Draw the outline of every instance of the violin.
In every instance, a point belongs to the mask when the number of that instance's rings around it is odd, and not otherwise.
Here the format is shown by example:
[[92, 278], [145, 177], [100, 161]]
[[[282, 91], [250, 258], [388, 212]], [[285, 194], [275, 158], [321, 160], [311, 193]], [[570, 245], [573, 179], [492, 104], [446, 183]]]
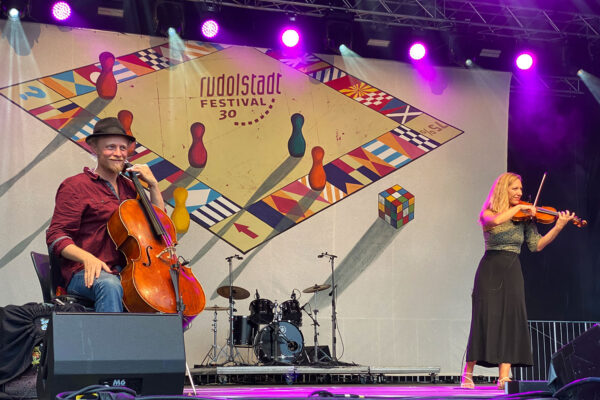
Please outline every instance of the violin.
[[[536, 207], [536, 211], [535, 215], [526, 214], [526, 213], [522, 211], [518, 211], [512, 218], [513, 221], [525, 221], [533, 219], [539, 223], [546, 224], [550, 224], [555, 222], [558, 218], [559, 214], [555, 208], [546, 206], [542, 207]], [[571, 222], [576, 226], [580, 228], [587, 225], [587, 221], [576, 216]], [[530, 206], [534, 204], [520, 200], [519, 204]]]

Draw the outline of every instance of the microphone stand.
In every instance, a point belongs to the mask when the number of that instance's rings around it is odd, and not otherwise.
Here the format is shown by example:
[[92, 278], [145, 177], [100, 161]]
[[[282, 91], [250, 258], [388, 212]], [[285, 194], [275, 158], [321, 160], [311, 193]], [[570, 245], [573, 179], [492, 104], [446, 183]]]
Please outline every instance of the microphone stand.
[[232, 259], [236, 259], [241, 260], [243, 258], [236, 254], [225, 258], [228, 263], [229, 271], [229, 323], [229, 336], [228, 341], [229, 353], [227, 359], [225, 363], [231, 362], [235, 364], [235, 358], [234, 354], [237, 353], [237, 350], [234, 351], [233, 336], [234, 309], [232, 277]]
[[332, 362], [336, 363], [338, 362], [336, 354], [336, 335], [337, 323], [336, 300], [336, 288], [334, 270], [334, 260], [338, 256], [323, 252], [317, 258], [328, 257], [330, 261], [332, 274], [331, 273], [332, 291], [329, 293], [332, 297], [332, 353]]

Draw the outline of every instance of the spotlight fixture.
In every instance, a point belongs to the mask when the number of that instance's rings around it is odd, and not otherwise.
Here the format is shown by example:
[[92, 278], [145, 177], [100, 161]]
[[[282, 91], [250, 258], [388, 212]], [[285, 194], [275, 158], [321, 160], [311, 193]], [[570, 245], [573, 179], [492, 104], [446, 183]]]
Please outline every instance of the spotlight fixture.
[[515, 62], [516, 66], [521, 70], [528, 70], [532, 68], [535, 62], [533, 54], [529, 52], [524, 52], [522, 53], [521, 53], [516, 57]]
[[325, 21], [325, 27], [326, 31], [325, 40], [325, 46], [328, 51], [339, 54], [339, 46], [344, 45], [349, 48], [353, 48], [354, 24], [354, 20], [353, 15], [346, 13], [332, 13], [327, 14]]
[[281, 40], [284, 45], [289, 48], [294, 47], [299, 43], [300, 37], [300, 36], [297, 30], [292, 28], [289, 28], [285, 29], [281, 36]]
[[204, 21], [201, 26], [201, 32], [203, 36], [210, 39], [216, 37], [219, 31], [219, 24], [213, 19], [209, 19], [205, 21]]
[[413, 44], [412, 44], [409, 50], [409, 54], [412, 60], [418, 60], [416, 61], [423, 59], [427, 53], [426, 48], [422, 43], [418, 42]]
[[51, 10], [53, 18], [59, 21], [63, 21], [69, 18], [71, 14], [71, 8], [69, 4], [65, 1], [58, 1], [53, 4]]
[[2, 3], [2, 11], [5, 16], [11, 20], [15, 21], [23, 18], [29, 16], [30, 8], [30, 0], [3, 0]]
[[155, 4], [154, 17], [155, 33], [165, 36], [170, 32], [169, 28], [173, 29], [178, 35], [181, 35], [184, 29], [185, 23], [183, 4], [177, 1], [161, 0], [157, 0]]

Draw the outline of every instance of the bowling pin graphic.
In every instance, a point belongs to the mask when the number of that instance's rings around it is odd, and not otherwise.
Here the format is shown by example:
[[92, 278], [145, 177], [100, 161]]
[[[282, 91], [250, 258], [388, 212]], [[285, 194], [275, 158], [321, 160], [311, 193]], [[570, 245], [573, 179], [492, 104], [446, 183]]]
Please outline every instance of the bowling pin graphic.
[[192, 144], [188, 152], [188, 161], [190, 165], [195, 168], [202, 168], [206, 165], [207, 159], [207, 151], [204, 145], [203, 141], [203, 137], [205, 132], [205, 128], [203, 124], [199, 122], [197, 122], [191, 125], [190, 129], [192, 137]]
[[117, 83], [113, 73], [113, 69], [115, 61], [115, 58], [113, 54], [109, 52], [104, 52], [99, 55], [99, 59], [102, 70], [96, 82], [96, 89], [100, 98], [105, 99], [112, 99], [116, 96], [117, 88]]
[[313, 161], [312, 167], [308, 175], [309, 184], [312, 189], [316, 191], [320, 191], [324, 189], [326, 182], [326, 174], [323, 165], [324, 150], [321, 146], [316, 146], [312, 148], [311, 153]]

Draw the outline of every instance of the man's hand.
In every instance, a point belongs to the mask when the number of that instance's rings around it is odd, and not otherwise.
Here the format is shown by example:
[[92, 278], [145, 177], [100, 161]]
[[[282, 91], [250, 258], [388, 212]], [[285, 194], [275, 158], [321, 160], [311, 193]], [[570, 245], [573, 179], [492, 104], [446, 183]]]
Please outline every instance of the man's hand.
[[101, 270], [105, 270], [105, 271], [110, 273], [111, 269], [107, 266], [108, 265], [90, 253], [88, 257], [87, 255], [82, 261], [84, 268], [84, 280], [86, 287], [91, 288], [95, 280], [95, 279], [99, 278]]
[[135, 172], [140, 179], [148, 184], [149, 188], [157, 187], [158, 183], [152, 172], [147, 164], [136, 164], [126, 170]]
[[148, 184], [148, 188], [150, 192], [150, 197], [153, 204], [159, 208], [164, 211], [165, 209], [165, 205], [159, 188], [158, 183], [151, 170], [146, 164], [135, 164], [126, 170], [135, 172], [140, 179]]

